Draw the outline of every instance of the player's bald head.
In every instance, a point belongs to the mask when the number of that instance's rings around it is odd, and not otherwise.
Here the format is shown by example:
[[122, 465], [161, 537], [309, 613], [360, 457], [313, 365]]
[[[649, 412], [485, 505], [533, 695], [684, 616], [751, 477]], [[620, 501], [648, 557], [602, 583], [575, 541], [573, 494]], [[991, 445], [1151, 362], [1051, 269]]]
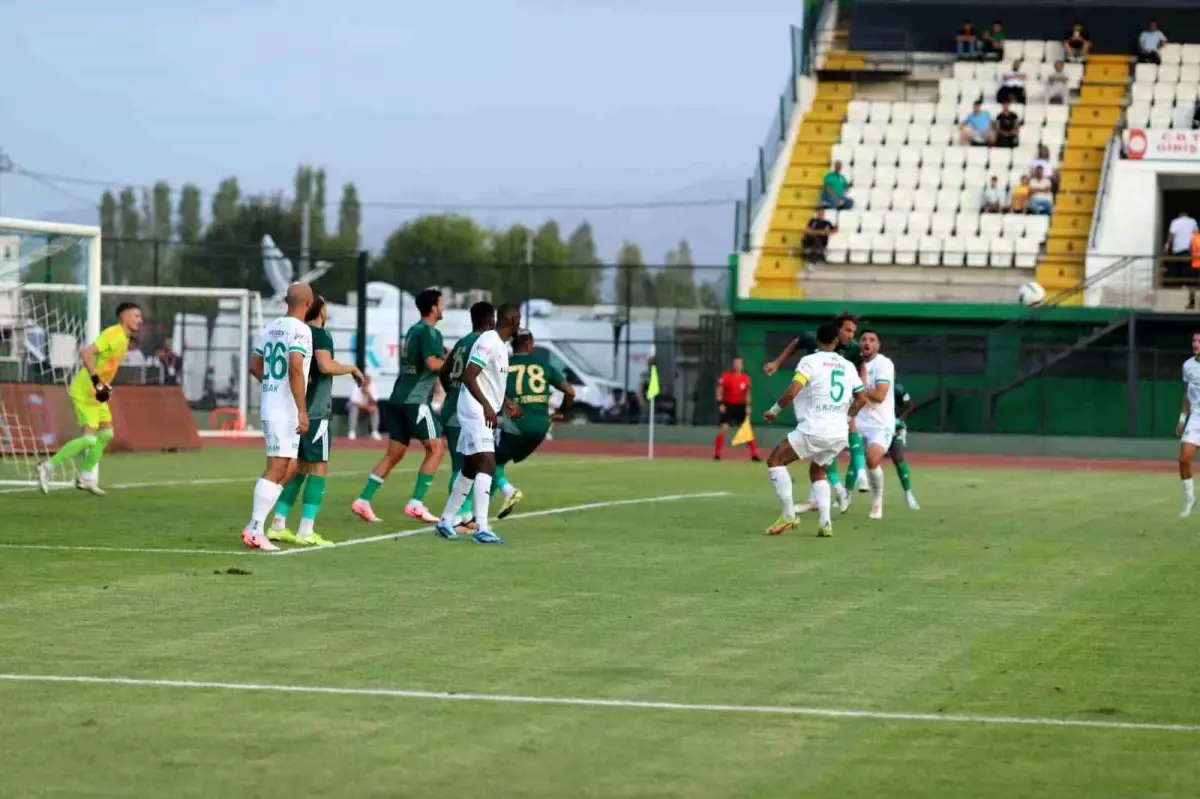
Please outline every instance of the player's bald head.
[[285, 295], [285, 300], [289, 310], [306, 310], [313, 303], [313, 293], [311, 288], [308, 284], [297, 282], [289, 285]]

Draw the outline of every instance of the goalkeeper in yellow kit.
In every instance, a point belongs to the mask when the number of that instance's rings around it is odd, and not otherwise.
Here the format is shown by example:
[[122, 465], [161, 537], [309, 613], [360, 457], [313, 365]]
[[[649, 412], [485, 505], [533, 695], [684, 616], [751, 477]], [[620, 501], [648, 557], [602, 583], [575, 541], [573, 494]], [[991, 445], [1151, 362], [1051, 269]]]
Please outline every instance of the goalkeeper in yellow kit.
[[83, 367], [75, 376], [68, 390], [83, 434], [62, 445], [51, 459], [38, 464], [38, 477], [41, 490], [47, 494], [57, 466], [81, 454], [85, 454], [85, 465], [76, 483], [77, 488], [99, 496], [105, 493], [98, 487], [98, 466], [105, 449], [114, 436], [112, 412], [108, 403], [117, 371], [127, 352], [131, 335], [141, 329], [142, 313], [137, 303], [125, 302], [116, 308], [117, 323], [103, 330], [95, 341], [79, 352]]

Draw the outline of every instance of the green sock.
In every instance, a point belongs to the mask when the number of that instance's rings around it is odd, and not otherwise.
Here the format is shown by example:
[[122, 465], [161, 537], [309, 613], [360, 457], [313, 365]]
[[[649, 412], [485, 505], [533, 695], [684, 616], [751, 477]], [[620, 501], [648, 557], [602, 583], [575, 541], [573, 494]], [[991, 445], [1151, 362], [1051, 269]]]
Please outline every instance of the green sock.
[[84, 471], [93, 471], [98, 465], [103, 456], [104, 451], [113, 438], [116, 432], [111, 428], [101, 428], [96, 436], [96, 442], [88, 449], [84, 467]]
[[412, 494], [410, 499], [423, 503], [426, 495], [432, 485], [434, 479], [433, 475], [422, 473], [418, 473]]
[[96, 444], [98, 439], [95, 435], [86, 434], [63, 444], [55, 454], [49, 461], [52, 466], [56, 467], [69, 459], [74, 457]]
[[859, 472], [865, 470], [865, 453], [863, 447], [861, 435], [857, 433], [849, 433], [849, 442], [850, 462], [846, 472], [845, 483], [852, 491], [856, 483]]
[[502, 490], [510, 484], [506, 476], [505, 467], [502, 465], [498, 465], [493, 482], [493, 487], [498, 488]]
[[290, 513], [300, 495], [301, 489], [305, 482], [306, 475], [297, 473], [285, 484], [275, 507], [275, 513], [280, 516], [286, 518]]
[[302, 519], [310, 522], [314, 521], [322, 503], [326, 487], [326, 477], [313, 475], [309, 477], [304, 487], [302, 510]]
[[906, 461], [902, 461], [894, 465], [896, 469], [902, 487], [906, 492], [911, 490], [911, 478], [909, 468]]
[[360, 499], [364, 501], [370, 502], [384, 482], [384, 478], [379, 477], [373, 473], [369, 474], [365, 485], [360, 495]]
[[835, 487], [841, 484], [841, 483], [838, 473], [838, 463], [836, 459], [826, 467], [827, 479], [831, 486]]

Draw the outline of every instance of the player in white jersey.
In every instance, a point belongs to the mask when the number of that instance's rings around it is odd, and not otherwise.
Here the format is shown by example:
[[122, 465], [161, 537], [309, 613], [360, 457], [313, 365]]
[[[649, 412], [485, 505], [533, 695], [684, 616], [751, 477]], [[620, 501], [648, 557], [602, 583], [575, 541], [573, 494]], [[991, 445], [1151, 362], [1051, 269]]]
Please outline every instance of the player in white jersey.
[[1186, 387], [1176, 433], [1180, 436], [1179, 472], [1184, 495], [1184, 503], [1180, 516], [1185, 517], [1190, 515], [1195, 504], [1195, 497], [1193, 479], [1193, 461], [1200, 445], [1200, 399], [1200, 332], [1193, 334], [1192, 343], [1193, 357], [1183, 364], [1182, 377]]
[[767, 461], [768, 473], [781, 504], [781, 515], [766, 531], [776, 536], [798, 525], [794, 501], [792, 481], [786, 466], [799, 460], [810, 460], [809, 474], [818, 511], [818, 537], [832, 536], [831, 511], [831, 487], [826, 476], [826, 468], [848, 445], [849, 421], [863, 405], [861, 394], [863, 387], [856, 367], [834, 351], [838, 338], [838, 326], [831, 323], [817, 329], [817, 351], [800, 359], [792, 383], [777, 403], [763, 415], [771, 423], [786, 406], [796, 400], [795, 413], [798, 425], [774, 448]]
[[520, 308], [507, 304], [500, 309], [496, 328], [482, 333], [472, 346], [462, 378], [457, 407], [460, 432], [458, 450], [464, 457], [462, 469], [452, 488], [446, 507], [437, 524], [436, 531], [440, 537], [451, 540], [459, 538], [454, 528], [454, 517], [472, 489], [476, 530], [472, 537], [477, 543], [504, 543], [502, 539], [489, 529], [488, 515], [491, 486], [496, 470], [495, 448], [499, 427], [499, 415], [502, 411], [514, 419], [519, 417], [521, 409], [505, 400], [510, 340], [521, 326]]
[[241, 536], [246, 547], [271, 551], [279, 549], [268, 539], [264, 526], [265, 520], [296, 469], [300, 438], [309, 428], [305, 394], [313, 354], [311, 330], [304, 320], [313, 300], [312, 290], [307, 284], [297, 283], [290, 285], [286, 295], [287, 315], [274, 320], [265, 327], [251, 359], [250, 372], [261, 384], [261, 420], [266, 446], [266, 469], [255, 486], [251, 518]]
[[[881, 343], [877, 332], [870, 330], [861, 330], [859, 338], [866, 376], [864, 395], [867, 403], [866, 409], [859, 416], [857, 422], [858, 430], [863, 437], [866, 450], [867, 475], [872, 501], [869, 519], [881, 519], [883, 514], [884, 473], [882, 463], [890, 448], [895, 434], [895, 405], [893, 392], [896, 378], [894, 364], [889, 358], [881, 353]], [[917, 509], [916, 499], [906, 491], [906, 502], [910, 508]]]

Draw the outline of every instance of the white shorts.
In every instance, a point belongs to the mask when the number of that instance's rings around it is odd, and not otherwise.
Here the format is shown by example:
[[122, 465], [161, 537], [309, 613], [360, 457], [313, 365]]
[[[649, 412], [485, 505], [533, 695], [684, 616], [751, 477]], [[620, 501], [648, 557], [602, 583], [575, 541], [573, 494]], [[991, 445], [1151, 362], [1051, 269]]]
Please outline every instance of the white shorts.
[[859, 427], [858, 431], [864, 442], [864, 446], [868, 449], [873, 446], [881, 447], [885, 453], [890, 449], [895, 433], [894, 428], [890, 429], [874, 427]]
[[825, 466], [834, 461], [837, 457], [847, 446], [847, 439], [845, 435], [834, 437], [822, 437], [802, 432], [796, 428], [787, 434], [787, 440], [800, 460], [808, 460], [821, 466]]
[[298, 423], [297, 419], [263, 419], [262, 423], [267, 457], [278, 458], [296, 459], [298, 455], [301, 436], [297, 431]]
[[1200, 447], [1200, 423], [1194, 423], [1190, 418], [1181, 437], [1181, 443]]
[[488, 428], [483, 420], [464, 418], [460, 414], [459, 418], [461, 429], [457, 448], [460, 455], [468, 456], [486, 452], [494, 454], [499, 433], [497, 429]]

